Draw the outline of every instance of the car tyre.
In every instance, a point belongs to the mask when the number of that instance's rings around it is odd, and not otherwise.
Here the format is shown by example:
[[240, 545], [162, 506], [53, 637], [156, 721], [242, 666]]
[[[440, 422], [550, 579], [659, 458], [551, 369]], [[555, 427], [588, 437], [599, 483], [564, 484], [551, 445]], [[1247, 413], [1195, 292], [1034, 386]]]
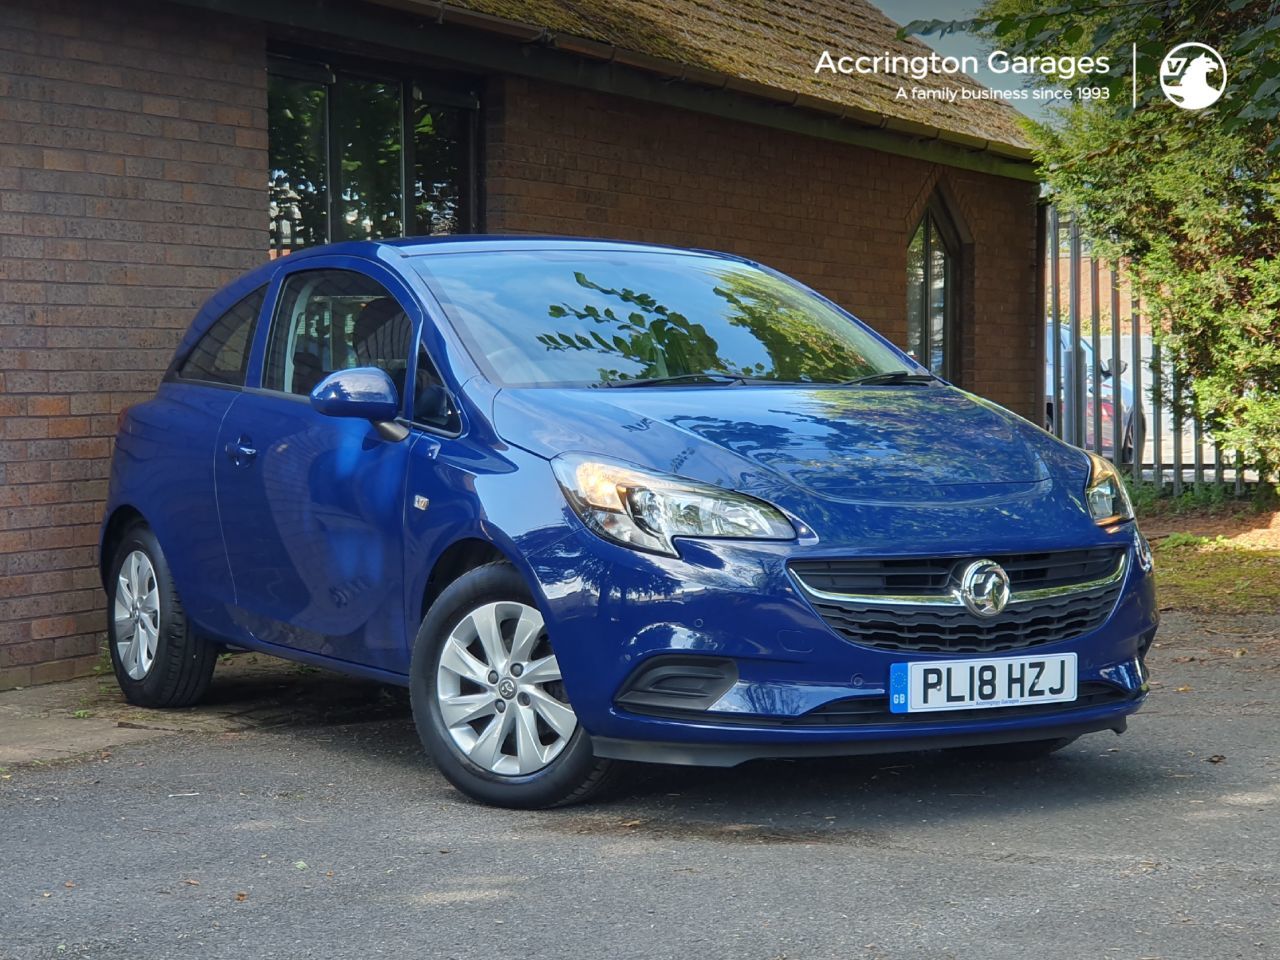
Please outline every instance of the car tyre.
[[[534, 597], [519, 573], [507, 563], [492, 563], [473, 569], [450, 584], [430, 607], [416, 636], [411, 663], [410, 692], [414, 721], [424, 747], [446, 779], [467, 796], [487, 804], [520, 809], [540, 809], [582, 802], [598, 794], [613, 779], [619, 764], [594, 756], [590, 738], [570, 708]], [[558, 725], [553, 730], [538, 711], [545, 711]], [[486, 647], [481, 624], [491, 624]], [[504, 686], [514, 678], [518, 688]]]
[[218, 652], [217, 644], [199, 635], [190, 623], [163, 552], [152, 530], [140, 521], [126, 530], [115, 548], [107, 579], [108, 607], [108, 648], [114, 673], [126, 699], [135, 705], [157, 708], [187, 707], [199, 701], [207, 690]]

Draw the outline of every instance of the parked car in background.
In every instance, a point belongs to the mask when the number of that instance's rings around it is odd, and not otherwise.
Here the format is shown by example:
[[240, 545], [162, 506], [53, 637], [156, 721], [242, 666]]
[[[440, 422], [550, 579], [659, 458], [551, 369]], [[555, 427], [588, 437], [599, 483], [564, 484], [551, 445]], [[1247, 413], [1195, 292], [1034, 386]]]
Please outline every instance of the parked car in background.
[[[1129, 365], [1122, 359], [1118, 370], [1112, 370], [1110, 356], [1105, 353], [1098, 362], [1099, 390], [1095, 397], [1093, 380], [1095, 360], [1091, 341], [1082, 335], [1078, 340], [1083, 360], [1084, 401], [1084, 446], [1110, 458], [1114, 448], [1114, 421], [1119, 418], [1121, 425], [1121, 462], [1132, 463], [1135, 442], [1139, 442], [1145, 430], [1145, 417], [1141, 405], [1135, 403], [1132, 385], [1120, 378]], [[1058, 327], [1059, 389], [1054, 391], [1054, 368], [1052, 354], [1046, 350], [1045, 369], [1045, 428], [1053, 431], [1056, 418], [1055, 397], [1064, 398], [1069, 397], [1071, 364], [1070, 327], [1061, 323]], [[1100, 443], [1095, 443], [1095, 408], [1099, 411], [1101, 422]], [[1046, 327], [1046, 345], [1054, 342], [1054, 324]], [[1116, 382], [1119, 382], [1119, 397], [1116, 396]]]
[[805, 757], [975, 746], [1012, 759], [1044, 755], [1091, 731], [1122, 731], [1148, 692], [1144, 660], [1158, 625], [1149, 551], [1114, 467], [937, 378], [833, 303], [780, 274], [740, 258], [706, 252], [585, 240], [478, 237], [337, 244], [279, 258], [226, 287], [197, 314], [154, 398], [121, 414], [100, 549], [114, 671], [128, 700], [151, 707], [191, 705], [205, 692], [220, 648], [247, 648], [409, 687], [419, 736], [445, 776], [469, 795], [499, 805], [541, 807], [587, 798], [623, 760], [730, 766], [758, 757]]

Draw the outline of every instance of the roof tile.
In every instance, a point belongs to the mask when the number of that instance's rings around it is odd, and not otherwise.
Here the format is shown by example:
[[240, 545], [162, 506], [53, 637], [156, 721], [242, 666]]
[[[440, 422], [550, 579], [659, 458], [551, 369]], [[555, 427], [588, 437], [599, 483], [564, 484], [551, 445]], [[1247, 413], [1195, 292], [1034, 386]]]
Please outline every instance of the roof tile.
[[898, 25], [865, 0], [736, 0], [732, 3], [713, 0], [450, 0], [443, 5], [543, 28], [550, 32], [581, 38], [677, 64], [692, 66], [858, 111], [939, 130], [965, 142], [987, 142], [1024, 151], [1029, 146], [1014, 110], [1002, 101], [986, 99], [920, 100], [897, 97], [900, 86], [978, 92], [987, 89], [966, 75], [930, 75], [921, 80], [886, 73], [847, 75], [813, 72], [820, 55], [826, 49], [834, 56], [928, 55], [932, 49], [914, 38], [897, 39]]

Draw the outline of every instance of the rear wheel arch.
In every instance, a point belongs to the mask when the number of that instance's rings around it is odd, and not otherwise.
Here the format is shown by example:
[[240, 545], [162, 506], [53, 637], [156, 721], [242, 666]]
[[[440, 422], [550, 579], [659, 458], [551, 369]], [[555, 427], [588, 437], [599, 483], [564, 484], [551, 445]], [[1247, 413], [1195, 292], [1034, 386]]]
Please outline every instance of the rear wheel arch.
[[123, 515], [116, 538], [110, 544], [106, 581], [108, 604], [108, 650], [116, 677], [126, 698], [135, 705], [151, 707], [185, 707], [198, 702], [208, 687], [218, 649], [215, 642], [199, 634], [188, 617], [159, 540], [146, 522], [130, 522], [141, 515]]
[[147, 522], [143, 514], [132, 505], [122, 504], [114, 510], [104, 526], [100, 546], [98, 561], [101, 582], [106, 588], [108, 574], [118, 546], [126, 531], [135, 524]]

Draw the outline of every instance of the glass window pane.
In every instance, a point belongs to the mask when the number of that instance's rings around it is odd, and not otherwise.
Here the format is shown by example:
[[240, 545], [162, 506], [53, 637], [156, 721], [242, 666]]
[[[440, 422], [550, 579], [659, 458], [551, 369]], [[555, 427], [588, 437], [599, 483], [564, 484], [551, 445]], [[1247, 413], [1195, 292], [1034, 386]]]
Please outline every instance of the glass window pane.
[[460, 417], [446, 387], [424, 346], [420, 345], [418, 351], [418, 361], [415, 376], [415, 396], [412, 413], [412, 420], [455, 433], [460, 427]]
[[330, 372], [358, 366], [373, 366], [388, 372], [403, 397], [412, 331], [411, 322], [399, 302], [381, 285], [363, 274], [336, 270], [315, 270], [296, 273], [286, 279], [271, 331], [264, 388], [306, 395]]
[[336, 85], [334, 134], [337, 138], [340, 162], [338, 199], [333, 240], [396, 238], [404, 234], [402, 215], [402, 165], [400, 83], [340, 77]]
[[590, 385], [605, 381], [715, 373], [788, 382], [835, 382], [900, 368], [903, 360], [861, 325], [785, 279], [750, 266], [688, 253], [610, 253], [544, 251], [508, 253], [500, 258], [456, 253], [413, 258], [468, 348], [497, 382], [507, 385]]
[[245, 382], [248, 358], [253, 340], [253, 335], [265, 295], [265, 288], [260, 288], [238, 302], [214, 322], [183, 362], [178, 371], [179, 378], [242, 386]]
[[463, 173], [466, 168], [466, 131], [469, 114], [456, 108], [432, 106], [419, 101], [414, 104], [413, 128], [414, 142], [413, 230], [415, 235], [439, 235], [465, 232], [469, 229], [467, 212], [463, 206]]
[[923, 322], [925, 294], [925, 226], [923, 222], [913, 235], [908, 248], [907, 281], [907, 330], [906, 347], [909, 354], [919, 362], [924, 363], [922, 357], [923, 337]]
[[306, 246], [326, 243], [327, 237], [327, 166], [325, 128], [327, 90], [323, 84], [272, 75], [268, 77], [268, 109], [270, 201], [270, 249], [272, 258]]
[[930, 217], [929, 222], [930, 237], [929, 242], [930, 263], [929, 302], [928, 316], [929, 324], [929, 354], [928, 365], [934, 374], [943, 375], [945, 366], [945, 342], [947, 309], [949, 293], [949, 257], [936, 227]]

